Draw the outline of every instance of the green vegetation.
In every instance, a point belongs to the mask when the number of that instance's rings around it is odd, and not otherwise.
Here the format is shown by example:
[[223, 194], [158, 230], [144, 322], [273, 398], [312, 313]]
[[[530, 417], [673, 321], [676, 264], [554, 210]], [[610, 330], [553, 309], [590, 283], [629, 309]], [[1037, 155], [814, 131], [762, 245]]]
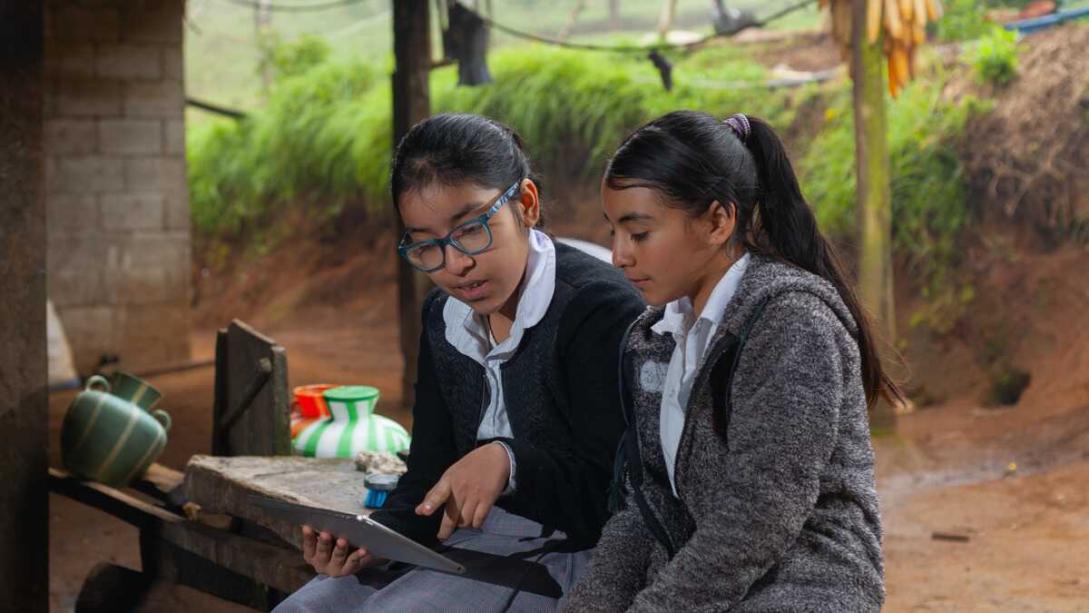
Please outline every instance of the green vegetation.
[[[918, 82], [907, 87], [899, 98], [889, 103], [889, 145], [892, 174], [893, 228], [895, 249], [920, 262], [948, 260], [956, 251], [954, 241], [967, 216], [960, 164], [952, 148], [971, 113], [981, 106], [971, 99], [956, 105], [942, 101], [940, 85]], [[850, 95], [845, 92], [838, 97], [825, 114], [826, 123], [801, 161], [803, 188], [815, 208], [822, 227], [831, 234], [843, 237], [850, 236], [854, 229], [854, 138]]]
[[1000, 87], [1008, 84], [1017, 76], [1018, 66], [1018, 59], [1017, 34], [996, 26], [992, 26], [984, 37], [979, 39], [973, 48], [966, 52], [968, 61], [972, 66], [978, 80], [982, 83], [988, 83]]
[[[385, 72], [360, 63], [326, 62], [274, 84], [267, 106], [241, 122], [213, 121], [191, 128], [188, 150], [192, 213], [196, 227], [207, 233], [231, 235], [268, 222], [279, 206], [302, 204], [318, 219], [332, 219], [349, 203], [356, 203], [379, 215], [386, 207], [387, 172], [391, 147], [390, 94]], [[580, 53], [533, 46], [493, 53], [491, 63], [495, 84], [472, 88], [457, 88], [454, 67], [437, 70], [431, 77], [433, 108], [439, 111], [464, 111], [488, 115], [512, 125], [525, 137], [545, 174], [575, 179], [592, 177], [626, 133], [653, 117], [678, 108], [702, 109], [719, 116], [752, 108], [781, 129], [789, 125], [793, 117], [788, 97], [809, 95], [808, 91], [770, 91], [757, 86], [765, 70], [740, 60], [717, 62], [717, 80], [711, 82], [709, 64], [700, 64], [697, 56], [677, 62], [674, 91], [666, 93], [649, 61], [622, 55], [591, 63]]]
[[[968, 119], [987, 106], [971, 97], [955, 105], [941, 98], [941, 78], [932, 83], [922, 80], [908, 86], [897, 99], [889, 103], [889, 145], [891, 174], [893, 241], [894, 252], [918, 272], [923, 292], [928, 298], [926, 307], [913, 315], [913, 323], [937, 326], [946, 321], [956, 321], [949, 315], [958, 313], [974, 296], [971, 286], [961, 284], [954, 276], [960, 233], [969, 216], [961, 165], [954, 149]], [[850, 95], [844, 91], [831, 105], [825, 115], [826, 122], [800, 162], [803, 189], [815, 208], [821, 227], [834, 237], [853, 243], [856, 221], [854, 159], [854, 138]]]
[[[673, 54], [675, 90], [664, 92], [657, 73], [646, 59], [632, 54], [588, 54], [538, 45], [500, 48], [488, 57], [495, 83], [483, 87], [457, 88], [455, 67], [432, 72], [432, 110], [480, 113], [510, 124], [526, 138], [550, 189], [550, 180], [591, 182], [622, 137], [648, 119], [677, 108], [701, 109], [720, 117], [739, 110], [761, 115], [782, 131], [788, 130], [803, 153], [796, 160], [803, 186], [826, 233], [850, 243], [855, 229], [854, 141], [849, 88], [846, 82], [788, 90], [769, 90], [761, 85], [769, 72], [737, 45], [714, 45], [689, 55]], [[192, 211], [195, 229], [216, 240], [263, 233], [279, 219], [298, 219], [300, 212], [320, 224], [334, 221], [348, 208], [379, 216], [388, 214], [387, 175], [391, 144], [389, 62], [346, 61], [332, 45], [310, 36], [285, 44], [274, 41], [265, 52], [274, 80], [264, 105], [240, 122], [212, 118], [190, 126], [188, 152]], [[986, 105], [970, 97], [953, 104], [940, 96], [948, 75], [939, 72], [923, 75], [889, 106], [889, 146], [891, 155], [894, 250], [916, 270], [928, 302], [912, 319], [936, 328], [952, 320], [974, 296], [973, 288], [956, 277], [957, 242], [969, 215], [960, 162], [954, 148], [968, 118]], [[993, 30], [965, 59], [977, 67], [986, 64], [990, 80], [1005, 78], [997, 65], [1010, 66], [1007, 38]], [[825, 108], [822, 125], [796, 121], [795, 112]], [[611, 43], [639, 41], [622, 33], [608, 37]]]
[[988, 7], [988, 3], [983, 0], [948, 0], [944, 4], [945, 12], [939, 21], [934, 25], [938, 38], [945, 41], [959, 41], [970, 40], [978, 38], [988, 31], [990, 24], [983, 19], [983, 13]]
[[[267, 44], [256, 35], [253, 10], [224, 0], [190, 0], [186, 3], [187, 15], [185, 35], [187, 92], [193, 97], [245, 110], [257, 108], [264, 103], [260, 68]], [[364, 61], [381, 64], [388, 62], [392, 44], [390, 0], [363, 0], [340, 7], [314, 12], [272, 13], [270, 39], [277, 42], [292, 42], [306, 36], [319, 37], [328, 45], [329, 59], [333, 61]], [[588, 2], [568, 40], [610, 44], [646, 44], [652, 40], [662, 4], [660, 0], [621, 0], [621, 28], [614, 31], [608, 18], [608, 2]], [[496, 20], [511, 27], [545, 36], [557, 36], [566, 24], [576, 0], [499, 0], [490, 3]], [[675, 28], [704, 33], [711, 32], [710, 5], [707, 0], [678, 0]], [[815, 28], [821, 21], [821, 15], [814, 4], [769, 25], [769, 29]], [[765, 16], [791, 4], [796, 0], [774, 0], [770, 2], [744, 1], [728, 3], [735, 8], [751, 10], [758, 16]], [[525, 41], [494, 30], [491, 39], [493, 51], [523, 45]], [[441, 43], [438, 34], [437, 17], [433, 17], [436, 23], [432, 45], [436, 55], [440, 53]], [[191, 113], [190, 123], [203, 123], [210, 119], [205, 113]], [[300, 0], [288, 0], [284, 4], [308, 4]]]

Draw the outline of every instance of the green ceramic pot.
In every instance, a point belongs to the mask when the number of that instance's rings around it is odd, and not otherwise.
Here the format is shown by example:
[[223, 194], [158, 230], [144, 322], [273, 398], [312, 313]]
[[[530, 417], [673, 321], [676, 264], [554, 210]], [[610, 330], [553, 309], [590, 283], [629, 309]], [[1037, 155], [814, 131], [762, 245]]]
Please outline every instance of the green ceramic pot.
[[129, 401], [148, 411], [153, 410], [163, 396], [160, 391], [148, 382], [127, 372], [119, 371], [111, 377], [109, 393], [113, 395]]
[[61, 446], [62, 462], [67, 469], [78, 476], [114, 486], [124, 486], [143, 473], [158, 457], [165, 446], [171, 419], [165, 411], [157, 410], [150, 412], [128, 400], [110, 393], [110, 384], [105, 378], [96, 375], [89, 378], [84, 389], [72, 402], [65, 416], [61, 431]]
[[293, 443], [297, 455], [324, 458], [353, 458], [360, 451], [384, 452], [395, 453], [409, 449], [410, 437], [406, 430], [396, 422], [373, 412], [379, 398], [379, 390], [369, 386], [341, 386], [325, 390], [324, 397], [330, 412], [330, 417], [312, 422], [296, 436]]

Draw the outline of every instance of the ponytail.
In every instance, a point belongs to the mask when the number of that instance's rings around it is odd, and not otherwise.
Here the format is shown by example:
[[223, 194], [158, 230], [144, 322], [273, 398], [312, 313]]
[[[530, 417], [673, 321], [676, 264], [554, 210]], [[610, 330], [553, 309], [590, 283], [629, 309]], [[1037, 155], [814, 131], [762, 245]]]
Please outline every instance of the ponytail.
[[824, 279], [834, 286], [856, 322], [858, 330], [857, 342], [860, 349], [863, 383], [868, 403], [872, 405], [879, 394], [891, 402], [902, 402], [904, 398], [898, 387], [883, 369], [870, 321], [862, 308], [834, 248], [821, 233], [812, 209], [803, 196], [795, 173], [781, 139], [764, 120], [749, 117], [751, 131], [745, 143], [754, 158], [760, 188], [757, 203], [757, 213], [751, 235], [764, 245], [752, 245], [755, 249], [776, 256]]
[[834, 286], [857, 324], [863, 384], [868, 404], [872, 405], [879, 395], [894, 403], [904, 400], [899, 388], [883, 369], [870, 322], [863, 311], [832, 245], [820, 233], [814, 213], [804, 197], [782, 141], [763, 119], [737, 114], [722, 122], [704, 113], [677, 111], [654, 120], [627, 137], [607, 166], [605, 182], [612, 190], [646, 186], [664, 194], [672, 204], [698, 217], [715, 201], [736, 205], [737, 223], [735, 235], [749, 251], [782, 260], [825, 279]]

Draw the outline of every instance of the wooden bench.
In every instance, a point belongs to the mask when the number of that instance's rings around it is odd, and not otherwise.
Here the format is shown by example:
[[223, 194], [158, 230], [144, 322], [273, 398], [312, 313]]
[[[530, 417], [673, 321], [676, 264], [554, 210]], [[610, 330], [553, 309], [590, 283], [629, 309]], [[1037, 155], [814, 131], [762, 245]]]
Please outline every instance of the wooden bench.
[[[100, 566], [87, 578], [81, 591], [80, 602], [104, 593], [129, 594], [148, 589], [156, 582], [165, 581], [189, 586], [227, 600], [260, 610], [269, 610], [284, 597], [311, 579], [314, 573], [303, 561], [297, 549], [277, 539], [236, 533], [230, 517], [204, 514], [191, 519], [171, 501], [183, 484], [183, 473], [154, 464], [147, 477], [124, 490], [74, 477], [64, 470], [49, 468], [50, 491], [64, 495], [121, 519], [139, 529], [139, 546], [142, 571], [137, 579], [110, 566]], [[77, 600], [77, 612], [94, 607], [81, 607]], [[115, 601], [113, 611], [122, 610]]]
[[[168, 581], [186, 585], [259, 610], [266, 610], [314, 576], [297, 551], [273, 533], [235, 517], [195, 512], [196, 507], [186, 502], [183, 473], [154, 463], [149, 472], [127, 488], [116, 488], [76, 478], [62, 469], [50, 468], [49, 489], [124, 520], [138, 529], [142, 571], [138, 573], [112, 565], [99, 565], [85, 582], [76, 609], [93, 610], [98, 599], [118, 611], [124, 602], [110, 599], [109, 594], [135, 596], [157, 582]], [[281, 346], [242, 321], [234, 320], [217, 334], [215, 365], [212, 450], [214, 454], [290, 456], [290, 397], [288, 391], [286, 352]]]

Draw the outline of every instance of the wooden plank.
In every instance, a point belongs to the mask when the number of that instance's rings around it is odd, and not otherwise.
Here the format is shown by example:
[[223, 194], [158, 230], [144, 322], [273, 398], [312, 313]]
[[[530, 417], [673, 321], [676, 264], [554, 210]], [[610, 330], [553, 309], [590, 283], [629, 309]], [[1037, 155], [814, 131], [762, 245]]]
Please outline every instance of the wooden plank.
[[[170, 560], [161, 560], [159, 565], [164, 575], [183, 584], [202, 589], [198, 572], [185, 575], [188, 569], [202, 566], [189, 559], [189, 554], [216, 565], [239, 577], [251, 579], [258, 584], [268, 586], [285, 593], [290, 593], [302, 587], [315, 576], [314, 570], [303, 559], [303, 554], [285, 543], [275, 543], [262, 541], [192, 522], [162, 526], [161, 539], [188, 554], [179, 556], [168, 547], [161, 550], [163, 556], [172, 556]], [[220, 578], [226, 585], [237, 585], [241, 579]], [[220, 593], [222, 597], [240, 603], [240, 598], [227, 593]], [[238, 588], [230, 588], [234, 593], [238, 592]]]
[[220, 427], [220, 423], [228, 409], [228, 402], [227, 395], [229, 371], [229, 357], [227, 349], [227, 329], [219, 329], [216, 336], [214, 388], [212, 426], [212, 454], [217, 455], [228, 455], [229, 446], [226, 429]]
[[[223, 338], [217, 337], [216, 405], [214, 409], [213, 440], [213, 453], [220, 455], [289, 455], [291, 451], [290, 430], [290, 397], [288, 389], [286, 353], [283, 348], [242, 321], [236, 320], [229, 325]], [[272, 367], [268, 379], [248, 403], [247, 392], [256, 377], [262, 360]], [[224, 422], [225, 418], [236, 415], [238, 419], [228, 426]]]
[[117, 489], [100, 483], [80, 479], [63, 470], [50, 467], [48, 471], [49, 485], [50, 490], [106, 512], [132, 525], [143, 528], [159, 522], [172, 523], [184, 521], [183, 517]]
[[131, 484], [131, 488], [155, 499], [171, 510], [178, 511], [185, 502], [181, 494], [184, 481], [184, 473], [157, 463], [153, 463], [144, 475]]
[[298, 547], [300, 536], [299, 527], [269, 516], [250, 503], [249, 496], [256, 494], [356, 514], [370, 514], [370, 510], [363, 508], [362, 503], [365, 496], [364, 474], [355, 469], [353, 460], [304, 458], [295, 456], [261, 457], [218, 457], [197, 455], [192, 458], [186, 468], [185, 488], [187, 499], [201, 506], [202, 512], [225, 513], [254, 523], [269, 529], [286, 541]]

